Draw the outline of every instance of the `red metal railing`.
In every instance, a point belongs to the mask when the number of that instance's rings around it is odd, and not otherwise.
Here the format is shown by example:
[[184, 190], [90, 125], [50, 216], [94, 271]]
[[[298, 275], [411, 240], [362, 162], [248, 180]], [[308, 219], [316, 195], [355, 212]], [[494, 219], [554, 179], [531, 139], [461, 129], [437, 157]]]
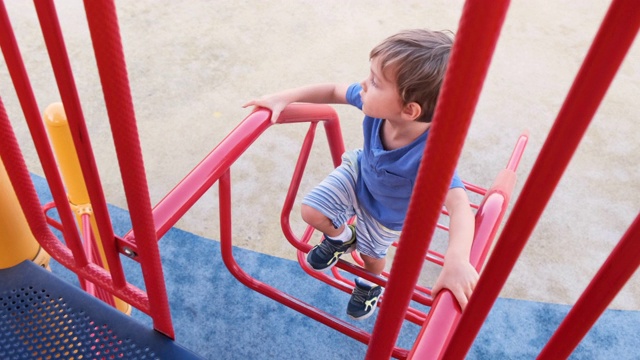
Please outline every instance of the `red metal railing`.
[[[371, 334], [364, 331], [333, 315], [320, 310], [251, 276], [239, 266], [233, 256], [232, 214], [230, 167], [271, 124], [269, 110], [257, 110], [240, 123], [221, 144], [208, 155], [155, 209], [181, 208], [181, 204], [194, 203], [203, 191], [198, 188], [198, 184], [219, 182], [221, 242], [223, 260], [230, 272], [241, 282], [252, 289], [363, 343], [371, 343]], [[303, 257], [311, 247], [308, 242], [314, 230], [308, 226], [299, 239], [290, 228], [290, 217], [305, 166], [308, 160], [318, 122], [324, 123], [332, 157], [336, 166], [340, 163], [340, 153], [344, 150], [337, 116], [332, 108], [326, 105], [294, 104], [286, 108], [279, 118], [279, 123], [310, 122], [309, 128], [303, 142], [281, 214], [281, 222], [284, 235], [298, 250], [298, 261], [308, 274], [346, 292], [351, 292], [354, 284], [340, 276], [333, 277], [309, 269]], [[500, 173], [492, 187], [488, 190], [472, 185], [476, 191], [486, 194], [476, 216], [476, 231], [471, 261], [477, 269], [481, 268], [506, 208], [515, 183], [515, 172], [528, 138], [524, 133], [519, 139], [506, 168]], [[453, 297], [432, 304], [429, 290], [412, 292], [413, 300], [432, 306], [429, 316], [410, 308], [403, 317], [416, 323], [423, 324], [423, 330], [416, 344], [430, 343], [429, 348], [435, 348], [430, 334], [441, 334], [447, 321], [449, 330], [453, 329], [460, 312]], [[357, 265], [342, 260], [335, 266], [352, 274], [370, 279], [384, 286], [388, 285], [386, 276], [375, 277]], [[410, 350], [394, 346], [391, 353], [392, 357], [407, 358]], [[429, 317], [436, 313], [432, 326], [429, 326]], [[158, 224], [158, 232], [166, 225]], [[382, 301], [382, 308], [387, 305]], [[443, 310], [436, 311], [440, 306]]]
[[[78, 275], [82, 282], [91, 282], [153, 317], [155, 329], [171, 337], [173, 333], [157, 242], [212, 185], [220, 182], [221, 236], [223, 259], [229, 269], [243, 284], [368, 345], [367, 359], [395, 357], [460, 359], [464, 358], [552, 194], [640, 27], [640, 13], [634, 0], [613, 1], [558, 116], [465, 311], [462, 315], [451, 294], [445, 290], [432, 301], [429, 291], [415, 286], [424, 258], [442, 262], [441, 254], [428, 254], [428, 241], [436, 228], [447, 186], [445, 180], [453, 173], [509, 3], [503, 0], [493, 2], [491, 6], [472, 0], [466, 2], [425, 156], [392, 270], [388, 277], [373, 277], [357, 265], [340, 260], [337, 268], [386, 286], [385, 298], [372, 335], [253, 278], [239, 267], [233, 258], [230, 167], [271, 124], [269, 111], [259, 110], [250, 115], [155, 207], [151, 208], [114, 4], [110, 1], [85, 1], [87, 16], [129, 208], [131, 213], [133, 230], [121, 239], [113, 233], [81, 109], [52, 0], [35, 0], [36, 9], [70, 126], [110, 270], [106, 271], [92, 260], [92, 250], [85, 250], [46, 135], [39, 111], [4, 4], [0, 0], [0, 45], [60, 217], [60, 224], [45, 217], [4, 107], [0, 100], [0, 155], [33, 233], [46, 251]], [[540, 358], [567, 357], [640, 264], [640, 217], [635, 220], [569, 314], [540, 354]], [[310, 122], [310, 127], [304, 142], [281, 215], [284, 234], [298, 250], [299, 260], [310, 248], [308, 242], [313, 230], [308, 227], [299, 239], [290, 229], [289, 217], [319, 121], [324, 124], [334, 165], [338, 166], [344, 147], [336, 114], [330, 107], [318, 105], [292, 105], [282, 113], [279, 123]], [[507, 167], [487, 192], [476, 213], [476, 231], [471, 260], [480, 269], [506, 209], [515, 179], [514, 172], [526, 143], [525, 134], [518, 142]], [[125, 253], [141, 263], [147, 293], [126, 282], [118, 253]], [[411, 351], [394, 346], [404, 318], [425, 323]], [[345, 292], [354, 285], [335, 270], [334, 277], [320, 277]], [[408, 307], [412, 299], [432, 306], [427, 316]], [[62, 229], [65, 245], [50, 232], [47, 222]], [[428, 156], [432, 153], [449, 154], [445, 156]], [[88, 229], [83, 238], [92, 238]], [[432, 191], [422, 191], [426, 183]]]

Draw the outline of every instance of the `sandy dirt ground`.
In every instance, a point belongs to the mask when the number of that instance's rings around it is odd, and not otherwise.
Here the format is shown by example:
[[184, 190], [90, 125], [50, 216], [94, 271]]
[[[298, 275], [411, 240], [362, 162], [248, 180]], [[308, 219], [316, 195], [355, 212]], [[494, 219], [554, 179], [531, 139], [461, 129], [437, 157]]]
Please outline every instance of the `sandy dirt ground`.
[[[368, 51], [385, 37], [404, 28], [457, 29], [463, 1], [332, 1], [144, 1], [118, 1], [118, 13], [152, 201], [155, 205], [251, 111], [240, 106], [249, 99], [290, 87], [325, 81], [358, 82], [368, 74]], [[500, 296], [568, 304], [574, 303], [640, 209], [640, 106], [640, 48], [635, 42]], [[508, 158], [519, 133], [530, 130], [530, 141], [518, 172], [517, 197], [567, 93], [608, 6], [608, 0], [512, 2], [457, 170], [464, 179], [488, 187]], [[237, 246], [291, 259], [295, 251], [281, 236], [279, 212], [305, 128], [298, 126], [274, 126], [233, 167], [234, 232]], [[126, 208], [82, 3], [74, 0], [56, 4], [109, 203]], [[31, 1], [10, 0], [6, 2], [40, 108], [60, 100]], [[212, 190], [176, 225], [180, 228], [213, 239], [219, 239], [216, 190]], [[3, 61], [0, 65], [0, 94], [14, 125], [32, 172], [42, 174]], [[301, 193], [306, 192], [332, 169], [324, 143], [320, 140], [302, 184]], [[339, 107], [347, 149], [361, 146], [361, 114], [355, 108]], [[635, 275], [614, 301], [612, 308], [640, 310], [640, 285]], [[294, 229], [302, 229], [302, 223], [294, 216]]]

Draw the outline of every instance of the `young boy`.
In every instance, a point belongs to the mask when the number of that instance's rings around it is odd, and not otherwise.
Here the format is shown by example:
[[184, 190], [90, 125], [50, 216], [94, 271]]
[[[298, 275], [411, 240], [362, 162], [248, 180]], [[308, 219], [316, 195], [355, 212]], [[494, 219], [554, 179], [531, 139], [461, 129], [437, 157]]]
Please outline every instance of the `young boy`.
[[[386, 253], [390, 245], [399, 238], [428, 134], [453, 41], [446, 33], [424, 30], [408, 30], [389, 37], [370, 52], [370, 75], [362, 82], [349, 85], [335, 84], [318, 84], [287, 90], [250, 101], [243, 106], [258, 106], [272, 109], [272, 121], [276, 121], [282, 110], [292, 102], [350, 104], [361, 109], [365, 115], [363, 123], [364, 148], [347, 152], [343, 155], [342, 164], [304, 198], [301, 211], [303, 220], [324, 234], [324, 240], [309, 252], [306, 260], [313, 269], [321, 271], [334, 266], [341, 255], [356, 249], [361, 255], [366, 270], [378, 276], [384, 270]], [[432, 290], [434, 298], [444, 287], [452, 292], [463, 310], [478, 279], [478, 274], [468, 260], [474, 231], [474, 219], [464, 187], [460, 179], [454, 175], [444, 204], [450, 215], [449, 243], [443, 268]], [[363, 319], [371, 316], [382, 293], [382, 288], [361, 278], [356, 278], [353, 292], [347, 308], [347, 314], [354, 319]], [[355, 226], [346, 225], [346, 221], [355, 215], [357, 220]]]

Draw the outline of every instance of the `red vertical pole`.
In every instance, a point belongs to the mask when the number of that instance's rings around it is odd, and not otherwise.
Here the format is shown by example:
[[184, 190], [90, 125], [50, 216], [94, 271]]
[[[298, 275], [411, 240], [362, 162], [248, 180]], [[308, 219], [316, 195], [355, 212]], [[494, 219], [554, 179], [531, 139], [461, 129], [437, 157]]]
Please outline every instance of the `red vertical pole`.
[[137, 243], [141, 249], [139, 256], [147, 291], [149, 295], [150, 313], [154, 321], [154, 328], [172, 338], [174, 334], [160, 257], [152, 211], [132, 99], [129, 84], [114, 1], [97, 1], [85, 0], [84, 4], [107, 109], [126, 196]]
[[640, 213], [636, 218], [581, 296], [539, 355], [537, 359], [549, 359], [568, 358], [600, 316], [640, 265], [640, 217]]
[[368, 359], [388, 359], [391, 355], [430, 243], [447, 192], [473, 115], [509, 3], [509, 1], [493, 1], [489, 7], [485, 1], [469, 1], [465, 3], [457, 36], [455, 41], [425, 152], [424, 159], [419, 171], [397, 251], [393, 263], [384, 300], [373, 331], [366, 357]]
[[592, 45], [537, 159], [488, 262], [457, 328], [444, 355], [445, 359], [462, 359], [468, 351], [528, 239], [561, 177], [626, 54], [631, 45], [640, 24], [640, 13], [637, 0], [615, 0], [610, 7]]
[[54, 73], [62, 100], [79, 161], [90, 198], [99, 233], [105, 248], [105, 254], [115, 287], [122, 287], [126, 283], [119, 256], [115, 250], [114, 235], [104, 194], [100, 184], [98, 170], [93, 156], [91, 144], [76, 88], [58, 19], [53, 0], [36, 0], [34, 2]]

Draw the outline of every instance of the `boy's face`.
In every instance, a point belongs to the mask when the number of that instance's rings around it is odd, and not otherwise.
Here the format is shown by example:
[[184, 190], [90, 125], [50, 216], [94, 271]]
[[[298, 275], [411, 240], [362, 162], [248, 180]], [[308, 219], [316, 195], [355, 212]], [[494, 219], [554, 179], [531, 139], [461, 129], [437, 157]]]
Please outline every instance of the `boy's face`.
[[378, 58], [372, 58], [370, 63], [371, 67], [369, 76], [361, 83], [363, 89], [360, 95], [363, 102], [363, 112], [370, 117], [380, 118], [390, 120], [399, 119], [403, 108], [403, 103], [398, 92], [397, 85], [393, 79], [395, 79], [393, 68], [387, 67], [383, 73]]

